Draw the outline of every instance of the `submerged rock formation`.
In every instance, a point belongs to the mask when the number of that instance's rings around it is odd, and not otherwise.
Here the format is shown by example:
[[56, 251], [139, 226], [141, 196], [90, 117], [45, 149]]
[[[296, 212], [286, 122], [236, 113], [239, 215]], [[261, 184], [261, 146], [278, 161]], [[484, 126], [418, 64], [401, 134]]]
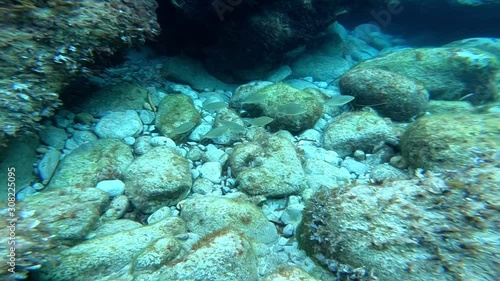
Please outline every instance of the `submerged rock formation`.
[[78, 74], [85, 74], [91, 72], [87, 67], [104, 59], [115, 53], [144, 43], [146, 39], [159, 35], [159, 26], [156, 21], [155, 9], [157, 5], [153, 0], [130, 1], [126, 0], [102, 1], [60, 1], [54, 0], [28, 1], [1, 1], [0, 10], [3, 15], [0, 19], [0, 28], [2, 32], [0, 39], [0, 76], [4, 77], [0, 82], [0, 141], [7, 135], [15, 135], [19, 130], [34, 128], [42, 117], [51, 116], [55, 108], [60, 105], [59, 95], [65, 85]]

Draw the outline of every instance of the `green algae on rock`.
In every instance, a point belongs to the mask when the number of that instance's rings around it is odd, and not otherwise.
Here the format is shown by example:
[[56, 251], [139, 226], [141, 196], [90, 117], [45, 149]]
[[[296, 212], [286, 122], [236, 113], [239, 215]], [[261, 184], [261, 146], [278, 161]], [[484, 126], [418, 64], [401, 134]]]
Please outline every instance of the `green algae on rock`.
[[371, 271], [380, 280], [441, 280], [445, 281], [488, 280], [494, 281], [500, 273], [498, 266], [499, 245], [498, 236], [499, 229], [500, 183], [498, 161], [495, 163], [482, 163], [474, 167], [435, 175], [428, 173], [420, 175], [418, 179], [386, 182], [380, 185], [360, 185], [337, 189], [324, 189], [312, 197], [307, 206], [297, 236], [301, 247], [325, 265], [346, 264], [355, 268], [365, 267], [367, 272]]
[[160, 146], [152, 149], [143, 155], [135, 159], [132, 163], [126, 170], [124, 174], [124, 182], [126, 186], [126, 193], [129, 197], [132, 203], [139, 211], [150, 214], [163, 206], [172, 206], [186, 198], [190, 191], [192, 184], [192, 179], [190, 170], [188, 160], [175, 151], [171, 148], [164, 146]]
[[374, 148], [381, 146], [386, 142], [393, 142], [395, 138], [395, 131], [390, 123], [390, 120], [386, 120], [375, 113], [371, 111], [359, 111], [355, 112], [347, 112], [337, 117], [330, 122], [325, 129], [322, 144], [323, 147], [328, 150], [333, 150], [338, 153], [340, 157], [344, 157], [350, 155], [357, 150], [361, 150], [367, 153], [372, 153]]
[[396, 121], [407, 121], [425, 111], [429, 97], [429, 94], [422, 84], [410, 78], [387, 71], [379, 69], [360, 69], [347, 72], [340, 78], [340, 89], [343, 94], [354, 96], [355, 100], [352, 104], [356, 107], [372, 107], [381, 115]]
[[279, 197], [294, 194], [300, 194], [307, 186], [303, 169], [301, 163], [293, 145], [289, 140], [277, 135], [273, 135], [260, 141], [249, 142], [235, 146], [234, 150], [229, 159], [229, 164], [236, 178], [239, 182], [239, 188], [246, 193], [253, 195], [262, 195], [270, 197]]
[[[185, 232], [184, 224], [180, 218], [167, 218], [157, 223], [125, 231], [99, 237], [86, 241], [71, 248], [63, 250], [55, 254], [56, 259], [48, 259], [40, 271], [36, 272], [36, 280], [82, 281], [91, 280], [118, 280], [127, 276], [132, 280], [132, 274], [140, 273], [145, 268], [157, 268], [177, 255], [180, 250], [180, 242], [174, 237]], [[144, 257], [148, 252], [154, 253], [155, 259]], [[160, 243], [164, 244], [162, 249], [157, 249]]]
[[185, 132], [180, 134], [176, 133], [178, 130], [177, 128], [189, 122], [198, 125], [201, 121], [200, 113], [197, 111], [191, 98], [182, 94], [171, 94], [164, 97], [160, 102], [156, 118], [155, 125], [160, 132], [165, 136], [170, 138], [176, 141], [180, 141], [188, 135], [190, 131]]
[[236, 200], [220, 197], [203, 197], [184, 200], [182, 204], [180, 217], [186, 221], [187, 230], [202, 236], [208, 235], [212, 233], [229, 227], [242, 233], [247, 237], [259, 243], [271, 244], [277, 241], [279, 237], [275, 226], [269, 221], [258, 207], [251, 203], [240, 200]]
[[160, 29], [156, 19], [155, 8], [159, 5], [153, 0], [136, 1], [133, 5], [120, 2], [112, 3], [105, 1], [70, 1], [48, 0], [46, 1], [2, 1], [1, 8], [0, 28], [2, 32], [0, 39], [0, 52], [2, 56], [0, 63], [0, 76], [5, 79], [0, 80], [0, 142], [6, 136], [14, 135], [21, 129], [36, 129], [41, 118], [50, 117], [60, 104], [59, 95], [70, 80], [79, 75], [87, 75], [91, 73], [90, 67], [98, 61], [104, 61], [115, 53], [126, 50], [143, 43], [159, 34]]
[[83, 144], [71, 152], [71, 153], [61, 160], [47, 188], [55, 188], [68, 186], [79, 187], [95, 187], [98, 182], [102, 180], [119, 178], [128, 166], [132, 163], [133, 157], [131, 148], [122, 141], [114, 139], [102, 139]]
[[483, 102], [493, 100], [496, 94], [496, 90], [495, 81], [499, 66], [495, 56], [487, 52], [472, 48], [417, 48], [415, 49], [407, 49], [390, 52], [362, 62], [350, 70], [351, 71], [362, 69], [371, 69], [375, 68], [392, 72], [423, 83], [424, 87], [429, 93], [431, 99], [440, 100], [457, 100], [474, 92], [474, 95], [468, 100], [474, 104], [479, 104]]
[[[254, 86], [255, 90], [250, 93], [245, 92], [246, 97], [242, 98], [237, 95], [232, 99], [241, 100], [240, 103], [243, 109], [247, 110], [252, 117], [269, 116], [275, 120], [268, 125], [274, 130], [287, 130], [293, 133], [297, 133], [313, 127], [322, 115], [323, 111], [323, 107], [320, 101], [319, 97], [307, 92], [299, 90], [283, 83], [276, 83], [262, 87]], [[257, 102], [245, 103], [245, 100], [253, 96], [260, 97]]]
[[491, 161], [498, 156], [498, 149], [500, 146], [500, 131], [499, 114], [471, 114], [467, 115], [459, 114], [441, 114], [439, 115], [431, 115], [422, 117], [408, 127], [401, 139], [401, 144], [402, 154], [410, 165], [415, 168], [420, 168], [429, 169], [435, 171], [443, 171], [449, 169], [453, 170], [480, 162]]
[[169, 262], [154, 273], [146, 273], [138, 276], [134, 280], [140, 281], [155, 280], [207, 280], [230, 281], [237, 280], [254, 281], [258, 281], [258, 262], [256, 250], [250, 240], [239, 232], [226, 228], [208, 235], [201, 239], [182, 257]]

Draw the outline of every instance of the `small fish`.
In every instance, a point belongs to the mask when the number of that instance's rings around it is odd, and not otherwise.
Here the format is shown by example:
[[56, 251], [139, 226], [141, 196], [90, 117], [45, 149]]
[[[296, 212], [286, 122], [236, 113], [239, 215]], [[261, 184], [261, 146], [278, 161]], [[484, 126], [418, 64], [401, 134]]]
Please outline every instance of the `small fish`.
[[459, 101], [465, 100], [466, 99], [475, 95], [475, 93], [470, 93], [460, 98]]
[[249, 120], [249, 124], [257, 127], [262, 127], [272, 122], [274, 119], [270, 117], [266, 116], [262, 116], [262, 117], [255, 118], [250, 121]]
[[345, 95], [338, 95], [340, 96], [335, 96], [325, 102], [325, 105], [332, 106], [342, 106], [354, 100], [354, 98], [353, 96]]
[[266, 95], [263, 94], [258, 92], [256, 92], [251, 94], [244, 100], [243, 100], [241, 104], [252, 104], [259, 103], [266, 99]]
[[299, 115], [304, 113], [308, 111], [298, 103], [289, 103], [279, 107], [277, 110], [279, 114], [288, 115]]
[[173, 130], [172, 130], [171, 134], [174, 135], [178, 135], [183, 134], [188, 132], [197, 125], [193, 122], [186, 122], [178, 126]]
[[217, 138], [221, 136], [229, 130], [229, 128], [227, 127], [222, 126], [213, 129], [206, 133], [202, 138], [203, 139], [212, 139]]
[[230, 130], [236, 132], [243, 132], [245, 129], [245, 127], [235, 122], [229, 121], [221, 121], [220, 123], [224, 126], [225, 126]]
[[217, 111], [227, 107], [228, 105], [227, 103], [223, 102], [212, 102], [203, 105], [203, 109], [207, 111]]

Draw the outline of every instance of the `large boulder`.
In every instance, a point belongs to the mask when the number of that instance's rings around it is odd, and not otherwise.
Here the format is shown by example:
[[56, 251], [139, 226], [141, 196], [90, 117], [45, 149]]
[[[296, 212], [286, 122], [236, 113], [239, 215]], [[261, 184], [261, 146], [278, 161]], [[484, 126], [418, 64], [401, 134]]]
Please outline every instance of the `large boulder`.
[[138, 281], [159, 280], [207, 280], [230, 281], [240, 280], [251, 281], [255, 281], [259, 280], [258, 271], [258, 262], [256, 252], [251, 242], [245, 237], [236, 231], [227, 229], [223, 229], [198, 241], [187, 255], [183, 256], [182, 259], [171, 261], [157, 271], [151, 274], [143, 274], [134, 279]]
[[381, 115], [396, 121], [407, 121], [416, 116], [424, 112], [427, 106], [429, 95], [427, 91], [422, 84], [410, 78], [379, 69], [361, 69], [350, 71], [341, 77], [340, 84], [341, 94], [354, 96], [355, 100], [352, 104], [359, 108], [360, 107], [368, 106], [373, 108]]
[[226, 228], [230, 228], [239, 231], [249, 238], [260, 243], [270, 244], [276, 242], [279, 237], [275, 227], [264, 215], [261, 210], [251, 203], [223, 198], [211, 197], [203, 197], [185, 200], [182, 204], [181, 218], [185, 220], [188, 231], [204, 236], [208, 235]]
[[46, 1], [4, 1], [0, 4], [3, 15], [0, 19], [2, 34], [0, 38], [0, 52], [2, 56], [0, 63], [0, 77], [7, 77], [0, 84], [0, 141], [7, 135], [13, 135], [22, 128], [27, 129], [37, 127], [37, 122], [43, 117], [49, 117], [61, 103], [57, 97], [69, 80], [79, 74], [89, 73], [87, 66], [94, 64], [96, 56], [101, 61], [114, 53], [142, 43], [148, 38], [152, 38], [159, 33], [159, 26], [156, 20], [155, 10], [157, 3], [151, 0], [137, 2], [123, 1], [109, 2], [89, 1], [78, 2], [50, 0]]
[[304, 217], [297, 236], [301, 246], [309, 253], [330, 269], [350, 268], [338, 264], [348, 265], [352, 268], [365, 267], [365, 272], [370, 272], [380, 280], [407, 280], [411, 281], [430, 280], [496, 280], [500, 273], [498, 266], [498, 257], [500, 253], [498, 211], [500, 192], [498, 161], [492, 164], [484, 163], [477, 166], [444, 173], [437, 176], [428, 173], [418, 179], [388, 182], [378, 186], [370, 185], [360, 185], [333, 190], [326, 189], [318, 193], [311, 199], [303, 213]]
[[100, 217], [108, 203], [109, 196], [103, 191], [93, 188], [88, 188], [82, 189], [69, 186], [56, 189], [40, 192], [33, 196], [27, 198], [21, 204], [23, 212], [30, 215], [31, 218], [39, 221], [40, 225], [38, 229], [41, 233], [45, 232], [50, 233], [52, 239], [66, 245], [73, 245], [82, 241], [89, 232], [94, 229], [98, 219]]
[[129, 110], [121, 112], [112, 112], [106, 115], [98, 122], [94, 128], [95, 133], [101, 138], [108, 138], [123, 139], [127, 137], [136, 137], [142, 131], [143, 125], [141, 120], [136, 112], [132, 110]]
[[409, 126], [401, 138], [401, 149], [403, 155], [412, 167], [443, 171], [449, 169], [455, 169], [480, 162], [491, 161], [499, 157], [498, 149], [500, 146], [500, 128], [498, 124], [499, 114], [444, 114], [425, 116]]
[[133, 204], [138, 210], [149, 214], [164, 206], [171, 206], [186, 198], [192, 186], [192, 179], [188, 161], [178, 153], [171, 148], [164, 146], [160, 146], [152, 149], [145, 154], [137, 158], [127, 169], [124, 174], [124, 182], [126, 186], [126, 192]]
[[95, 187], [98, 182], [104, 180], [116, 179], [120, 177], [125, 170], [133, 161], [132, 149], [122, 141], [114, 139], [103, 139], [86, 143], [75, 149], [60, 162], [47, 188], [55, 188], [68, 186], [79, 187]]
[[138, 273], [145, 269], [150, 270], [156, 269], [179, 254], [181, 246], [181, 242], [175, 236], [186, 232], [182, 220], [175, 218], [168, 218], [154, 224], [95, 238], [55, 254], [54, 258], [48, 259], [40, 270], [35, 273], [36, 280], [53, 280], [68, 281], [101, 280], [105, 281], [118, 280], [127, 276], [131, 281], [134, 273]]
[[[284, 83], [275, 83], [261, 88], [261, 85], [253, 85], [251, 84], [247, 87], [240, 87], [233, 98], [232, 104], [236, 105], [239, 104], [253, 117], [268, 116], [274, 119], [269, 125], [273, 130], [287, 130], [293, 133], [297, 133], [313, 127], [318, 120], [322, 117], [323, 110], [323, 106], [320, 101], [322, 97], [303, 91], [299, 90]], [[258, 101], [251, 103], [247, 102], [253, 99], [253, 97], [261, 97]]]
[[165, 136], [177, 141], [181, 140], [189, 134], [190, 130], [180, 133], [176, 133], [176, 128], [188, 123], [193, 123], [192, 129], [201, 122], [201, 117], [199, 112], [197, 111], [191, 98], [182, 94], [173, 94], [165, 96], [159, 103], [155, 124], [156, 128]]
[[240, 189], [245, 192], [252, 195], [262, 195], [270, 197], [280, 197], [295, 194], [300, 194], [307, 186], [304, 172], [299, 158], [292, 143], [288, 140], [278, 135], [275, 135], [261, 141], [250, 142], [238, 145], [235, 148], [229, 159], [229, 165], [236, 179], [238, 180]]
[[341, 115], [332, 120], [325, 128], [322, 145], [325, 149], [334, 151], [338, 153], [340, 157], [352, 155], [356, 150], [361, 150], [367, 153], [373, 153], [375, 149], [380, 147], [385, 143], [394, 143], [396, 139], [395, 131], [390, 122], [381, 117], [375, 113], [370, 111], [358, 111], [356, 112], [348, 112]]
[[349, 71], [364, 69], [380, 69], [398, 74], [422, 83], [429, 93], [431, 99], [440, 100], [458, 100], [467, 96], [467, 100], [475, 104], [493, 100], [497, 92], [495, 83], [499, 66], [496, 57], [488, 52], [473, 48], [460, 48], [427, 48], [407, 49], [395, 51], [362, 62]]

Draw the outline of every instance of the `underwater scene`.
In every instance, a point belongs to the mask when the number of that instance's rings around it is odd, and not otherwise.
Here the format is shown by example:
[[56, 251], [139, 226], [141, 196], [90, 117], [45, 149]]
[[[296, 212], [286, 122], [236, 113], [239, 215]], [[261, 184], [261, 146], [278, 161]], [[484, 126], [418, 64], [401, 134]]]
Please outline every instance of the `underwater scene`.
[[500, 0], [0, 0], [0, 281], [484, 281], [500, 281], [500, 53]]

